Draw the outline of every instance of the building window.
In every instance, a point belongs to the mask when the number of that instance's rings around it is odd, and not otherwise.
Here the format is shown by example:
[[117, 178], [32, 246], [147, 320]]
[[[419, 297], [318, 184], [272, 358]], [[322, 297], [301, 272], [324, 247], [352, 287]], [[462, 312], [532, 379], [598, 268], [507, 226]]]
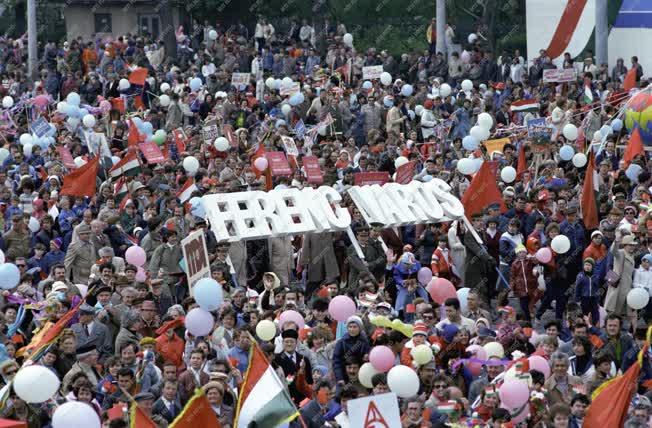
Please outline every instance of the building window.
[[112, 33], [112, 17], [110, 13], [94, 13], [95, 29], [95, 33]]

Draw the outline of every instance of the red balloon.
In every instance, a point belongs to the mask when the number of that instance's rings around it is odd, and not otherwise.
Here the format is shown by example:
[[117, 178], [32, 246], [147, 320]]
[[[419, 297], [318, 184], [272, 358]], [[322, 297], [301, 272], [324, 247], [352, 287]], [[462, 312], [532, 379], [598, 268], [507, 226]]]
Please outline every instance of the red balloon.
[[456, 290], [454, 286], [451, 282], [446, 279], [442, 278], [433, 278], [428, 285], [427, 290], [433, 300], [440, 305], [444, 304], [444, 303], [448, 298], [457, 297]]

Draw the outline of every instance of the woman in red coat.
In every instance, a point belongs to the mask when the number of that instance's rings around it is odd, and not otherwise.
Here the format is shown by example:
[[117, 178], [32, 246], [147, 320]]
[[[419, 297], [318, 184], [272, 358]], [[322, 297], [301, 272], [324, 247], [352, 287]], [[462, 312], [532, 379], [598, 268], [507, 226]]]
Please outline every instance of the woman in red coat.
[[524, 313], [527, 321], [531, 320], [531, 313], [536, 303], [540, 297], [540, 293], [538, 289], [538, 284], [534, 269], [538, 264], [535, 257], [527, 254], [527, 250], [524, 245], [520, 245], [515, 248], [516, 258], [511, 265], [510, 286], [514, 295], [519, 298], [521, 309]]

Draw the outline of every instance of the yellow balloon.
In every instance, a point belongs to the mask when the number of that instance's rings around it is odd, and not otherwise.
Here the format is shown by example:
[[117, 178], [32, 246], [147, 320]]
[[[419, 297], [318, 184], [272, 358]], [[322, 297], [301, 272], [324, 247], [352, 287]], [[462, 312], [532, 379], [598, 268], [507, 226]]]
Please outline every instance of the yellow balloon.
[[265, 341], [269, 341], [273, 339], [276, 335], [276, 326], [272, 321], [268, 320], [261, 320], [256, 326], [256, 334], [261, 340]]
[[433, 351], [429, 346], [425, 344], [421, 344], [412, 349], [411, 354], [415, 363], [420, 366], [424, 365], [432, 361], [433, 357]]

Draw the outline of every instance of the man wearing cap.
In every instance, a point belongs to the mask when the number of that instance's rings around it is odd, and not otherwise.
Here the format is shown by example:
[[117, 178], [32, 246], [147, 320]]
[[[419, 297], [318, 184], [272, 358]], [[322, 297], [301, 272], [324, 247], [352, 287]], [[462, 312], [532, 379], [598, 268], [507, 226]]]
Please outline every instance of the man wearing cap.
[[[298, 332], [294, 329], [286, 329], [281, 333], [282, 341], [282, 352], [275, 354], [273, 363], [282, 370], [286, 380], [291, 397], [298, 406], [305, 398], [310, 396], [310, 391], [300, 390], [300, 385], [306, 384], [313, 385], [312, 368], [309, 359], [303, 355], [297, 352], [298, 336]], [[297, 379], [300, 377], [304, 379]]]
[[117, 257], [114, 255], [114, 251], [112, 247], [107, 246], [99, 249], [98, 253], [100, 258], [91, 268], [91, 277], [95, 278], [99, 278], [101, 276], [100, 267], [104, 264], [112, 264], [115, 269], [115, 273], [120, 274], [124, 272], [125, 268], [125, 260], [121, 257]]
[[15, 259], [18, 257], [22, 257], [26, 258], [29, 256], [30, 248], [30, 233], [26, 230], [26, 226], [21, 215], [14, 215], [11, 220], [12, 222], [11, 229], [2, 236], [6, 249], [5, 254], [8, 259]]
[[163, 278], [167, 285], [171, 285], [174, 280], [170, 275], [178, 274], [182, 272], [179, 263], [183, 257], [181, 248], [176, 230], [170, 230], [166, 229], [163, 236], [164, 244], [155, 249], [149, 264], [149, 270], [154, 280], [164, 274]]
[[359, 286], [358, 281], [361, 273], [368, 272], [372, 274], [377, 281], [382, 280], [387, 263], [387, 259], [379, 241], [369, 239], [369, 227], [365, 226], [360, 226], [356, 228], [356, 237], [364, 255], [364, 260], [360, 259], [353, 245], [350, 246], [347, 251], [347, 257], [350, 267], [348, 281], [348, 286], [351, 290], [355, 290]]
[[92, 385], [97, 385], [101, 377], [95, 368], [98, 361], [98, 354], [95, 343], [90, 342], [82, 346], [77, 346], [76, 354], [77, 362], [74, 363], [72, 367], [65, 375], [62, 382], [63, 391], [67, 391], [70, 383], [77, 373], [82, 372], [86, 375]]
[[567, 277], [571, 279], [576, 277], [577, 275], [582, 258], [582, 250], [586, 247], [585, 240], [585, 229], [577, 217], [578, 209], [577, 204], [570, 204], [566, 211], [566, 220], [560, 224], [560, 232], [570, 240], [571, 245], [570, 249], [565, 255], [567, 259], [568, 273]]
[[82, 223], [77, 229], [79, 238], [78, 241], [70, 244], [67, 250], [64, 262], [66, 270], [66, 278], [72, 278], [73, 283], [79, 283], [84, 284], [88, 283], [89, 277], [91, 272], [91, 268], [95, 262], [96, 258], [96, 251], [94, 246], [90, 239], [91, 235], [91, 227]]
[[[491, 271], [495, 271], [496, 265], [496, 261], [487, 250], [483, 243], [478, 243], [471, 231], [467, 230], [464, 235], [463, 242], [467, 252], [465, 263], [464, 286], [473, 289], [477, 289], [486, 307], [489, 307], [495, 284], [489, 283], [487, 279], [491, 276]], [[472, 227], [477, 231], [481, 232], [484, 228], [484, 221], [481, 213], [477, 213], [472, 216]]]
[[156, 319], [157, 315], [160, 315], [154, 301], [150, 300], [144, 300], [140, 306], [140, 310], [142, 325], [138, 332], [140, 334], [144, 337], [156, 337], [156, 331], [159, 327], [159, 324]]
[[107, 358], [113, 355], [113, 338], [107, 326], [95, 320], [96, 309], [85, 302], [80, 306], [79, 315], [79, 323], [73, 324], [71, 328], [77, 340], [78, 347], [83, 347], [89, 344], [93, 344], [98, 352], [98, 360], [101, 364]]

